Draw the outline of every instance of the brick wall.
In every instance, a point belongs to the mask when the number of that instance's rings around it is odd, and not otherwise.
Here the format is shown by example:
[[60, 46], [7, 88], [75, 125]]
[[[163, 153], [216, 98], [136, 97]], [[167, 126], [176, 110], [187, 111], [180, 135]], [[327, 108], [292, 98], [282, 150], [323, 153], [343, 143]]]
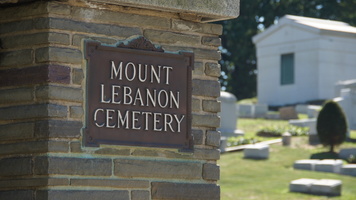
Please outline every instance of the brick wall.
[[[216, 163], [220, 155], [218, 148], [221, 134], [215, 130], [221, 122], [217, 114], [220, 110], [220, 103], [216, 100], [220, 93], [220, 86], [217, 80], [220, 74], [218, 62], [220, 55], [216, 48], [220, 45], [219, 35], [223, 32], [220, 25], [187, 21], [180, 19], [178, 14], [125, 7], [90, 3], [72, 0], [64, 2], [58, 1], [42, 1], [11, 5], [1, 5], [0, 10], [0, 199], [102, 199], [144, 200], [165, 199], [220, 199], [220, 189], [217, 184], [220, 169]], [[192, 125], [192, 133], [194, 137], [194, 153], [180, 153], [175, 149], [101, 145], [100, 148], [83, 147], [81, 130], [84, 122], [83, 95], [85, 78], [84, 39], [90, 39], [109, 45], [114, 45], [118, 42], [137, 35], [144, 36], [153, 43], [161, 46], [167, 51], [187, 50], [195, 53], [195, 68], [193, 72]]]

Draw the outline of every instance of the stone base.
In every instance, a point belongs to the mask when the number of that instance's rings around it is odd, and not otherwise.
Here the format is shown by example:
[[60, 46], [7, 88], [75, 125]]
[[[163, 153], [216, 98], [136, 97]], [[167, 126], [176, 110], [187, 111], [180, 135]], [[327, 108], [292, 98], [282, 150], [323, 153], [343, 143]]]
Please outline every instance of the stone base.
[[308, 159], [310, 160], [301, 160], [295, 161], [294, 166], [293, 164], [294, 169], [309, 170], [314, 171], [315, 167], [315, 164], [320, 161], [318, 160]]
[[327, 172], [336, 173], [340, 173], [342, 165], [343, 165], [343, 161], [341, 160], [337, 160], [325, 159], [320, 161], [315, 164], [315, 171]]
[[356, 148], [347, 148], [345, 149], [341, 149], [339, 153], [339, 158], [342, 159], [347, 159], [352, 155], [356, 156]]
[[267, 145], [250, 145], [244, 149], [244, 158], [261, 159], [268, 159], [269, 155], [269, 146]]
[[320, 180], [315, 181], [317, 182], [312, 183], [310, 190], [311, 193], [317, 195], [321, 195], [336, 196], [340, 196], [341, 194], [341, 189], [342, 183], [340, 180], [326, 179], [322, 179]]
[[340, 196], [341, 194], [342, 183], [340, 180], [326, 179], [322, 179], [320, 180], [303, 178], [302, 179], [298, 179], [293, 181], [291, 181], [289, 186], [290, 192], [297, 192], [310, 194], [319, 195], [336, 196]]
[[310, 193], [310, 188], [312, 183], [316, 181], [317, 180], [313, 179], [302, 178], [300, 179], [295, 180], [290, 183], [289, 188], [290, 192], [295, 192], [306, 193]]
[[355, 176], [356, 176], [356, 164], [350, 164], [342, 166], [341, 171], [340, 173], [344, 175]]

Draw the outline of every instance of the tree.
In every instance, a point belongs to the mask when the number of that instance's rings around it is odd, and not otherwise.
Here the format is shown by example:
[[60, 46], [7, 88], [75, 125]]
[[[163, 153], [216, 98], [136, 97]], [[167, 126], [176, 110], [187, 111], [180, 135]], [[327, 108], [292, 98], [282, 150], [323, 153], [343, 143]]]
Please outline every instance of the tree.
[[345, 115], [342, 109], [336, 102], [332, 101], [327, 101], [319, 113], [317, 120], [317, 132], [321, 143], [325, 146], [330, 146], [330, 152], [334, 152], [334, 147], [343, 143], [346, 138], [346, 134], [348, 129], [347, 127], [347, 123]]
[[240, 0], [240, 16], [236, 19], [219, 22], [223, 25], [224, 29], [222, 36], [222, 45], [221, 49], [222, 55], [222, 59], [220, 63], [222, 68], [222, 75], [220, 78], [220, 82], [223, 89], [234, 94], [239, 100], [247, 98], [255, 97], [257, 93], [256, 88], [256, 78], [258, 73], [256, 65], [257, 64], [255, 47], [252, 41], [252, 37], [271, 25], [277, 23], [280, 18], [287, 14], [325, 19], [338, 20], [343, 21], [355, 26], [356, 24], [356, 0], [267, 0]]

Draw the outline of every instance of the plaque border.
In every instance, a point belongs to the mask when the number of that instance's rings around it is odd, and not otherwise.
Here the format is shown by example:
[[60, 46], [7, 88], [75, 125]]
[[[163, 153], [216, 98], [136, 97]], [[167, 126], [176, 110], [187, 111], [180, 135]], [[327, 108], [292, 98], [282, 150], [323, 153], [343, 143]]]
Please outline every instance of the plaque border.
[[[188, 152], [193, 151], [194, 145], [192, 133], [192, 112], [191, 108], [192, 94], [192, 71], [194, 68], [194, 53], [185, 51], [171, 52], [166, 52], [160, 46], [156, 46], [142, 36], [138, 36], [118, 43], [117, 45], [113, 46], [106, 45], [96, 41], [88, 40], [84, 41], [85, 56], [86, 62], [85, 74], [84, 99], [83, 106], [85, 107], [84, 114], [83, 139], [83, 145], [86, 147], [98, 147], [102, 144], [132, 146], [150, 147], [161, 148], [174, 148], [184, 152]], [[88, 96], [88, 82], [90, 78], [88, 73], [91, 57], [99, 50], [108, 50], [112, 51], [136, 53], [154, 56], [162, 56], [167, 57], [171, 56], [175, 57], [179, 56], [183, 56], [187, 69], [187, 98], [187, 115], [186, 113], [187, 121], [187, 129], [181, 132], [186, 134], [184, 144], [168, 144], [156, 142], [157, 143], [146, 143], [141, 141], [133, 142], [122, 141], [93, 138], [93, 137], [88, 128], [89, 119], [88, 118], [89, 107]]]

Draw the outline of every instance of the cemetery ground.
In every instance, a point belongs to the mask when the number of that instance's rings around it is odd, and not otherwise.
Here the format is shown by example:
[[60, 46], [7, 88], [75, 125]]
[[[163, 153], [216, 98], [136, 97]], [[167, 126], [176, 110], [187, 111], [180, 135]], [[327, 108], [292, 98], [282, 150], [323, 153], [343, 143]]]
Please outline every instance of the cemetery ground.
[[[280, 144], [274, 144], [270, 145], [270, 154], [269, 159], [264, 160], [244, 159], [242, 151], [222, 153], [219, 163], [221, 171], [221, 175], [219, 183], [221, 187], [221, 200], [243, 200], [247, 199], [266, 200], [319, 200], [323, 199], [346, 200], [352, 200], [356, 199], [356, 177], [349, 176], [332, 173], [328, 173], [293, 169], [293, 164], [296, 160], [307, 159], [314, 155], [318, 155], [329, 150], [320, 145], [314, 146], [309, 145], [307, 136], [292, 137], [292, 145], [289, 147], [285, 147]], [[289, 183], [293, 180], [301, 178], [324, 179], [336, 179], [342, 181], [342, 195], [337, 197], [332, 197], [320, 196], [298, 193], [289, 192]], [[271, 126], [275, 125], [279, 126], [288, 125], [288, 121], [276, 120], [252, 119], [242, 119], [240, 118], [238, 122], [238, 128], [244, 130], [246, 134], [250, 137], [264, 126]], [[336, 151], [340, 148], [356, 148], [356, 143], [344, 142]], [[351, 131], [351, 137], [356, 139], [356, 131]]]

